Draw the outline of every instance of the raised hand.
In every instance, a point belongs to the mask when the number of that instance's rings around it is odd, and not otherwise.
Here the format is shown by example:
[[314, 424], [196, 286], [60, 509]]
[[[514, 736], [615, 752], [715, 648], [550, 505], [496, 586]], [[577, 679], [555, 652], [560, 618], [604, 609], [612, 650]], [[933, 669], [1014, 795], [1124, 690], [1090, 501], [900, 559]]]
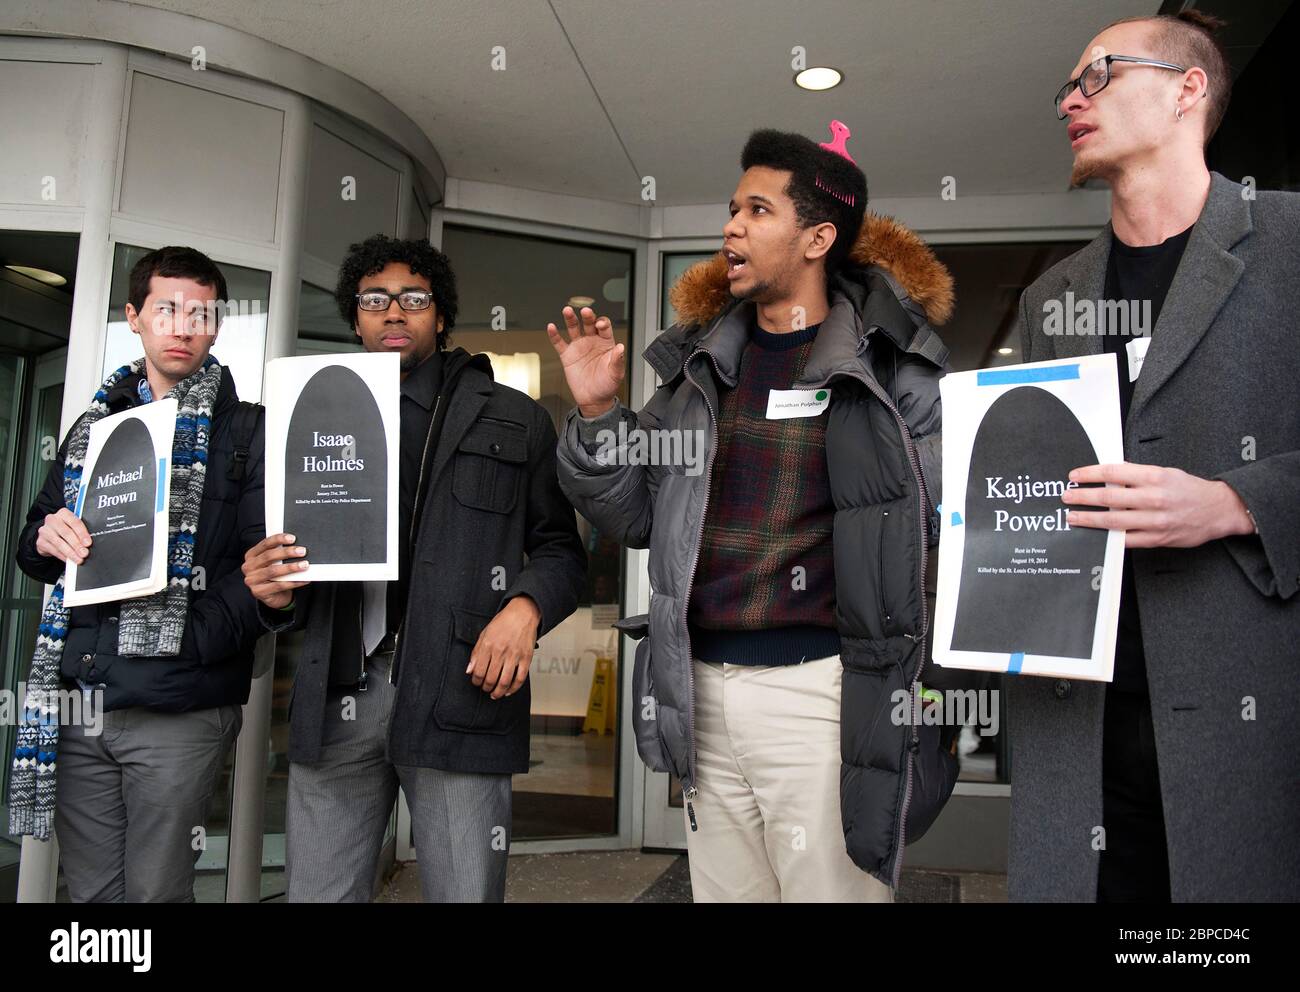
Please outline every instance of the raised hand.
[[547, 324], [547, 332], [552, 344], [561, 360], [567, 382], [582, 415], [586, 417], [594, 417], [606, 412], [614, 406], [626, 369], [624, 345], [614, 340], [611, 320], [603, 316], [598, 318], [590, 307], [581, 309], [581, 322], [572, 307], [566, 306], [562, 312], [568, 335], [567, 342], [554, 323]]

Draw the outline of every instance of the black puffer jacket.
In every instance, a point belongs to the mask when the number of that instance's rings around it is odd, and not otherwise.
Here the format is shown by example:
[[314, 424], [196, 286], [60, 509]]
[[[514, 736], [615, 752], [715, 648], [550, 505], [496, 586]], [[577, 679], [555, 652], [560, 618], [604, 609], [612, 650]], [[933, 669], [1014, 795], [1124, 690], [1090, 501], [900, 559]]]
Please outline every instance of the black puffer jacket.
[[[248, 458], [241, 482], [230, 479], [228, 470], [235, 452], [231, 423], [240, 405], [229, 371], [224, 369], [212, 418], [205, 485], [194, 556], [195, 577], [179, 656], [122, 658], [117, 654], [117, 603], [72, 608], [61, 670], [68, 682], [78, 678], [103, 689], [106, 711], [138, 706], [167, 711], [184, 711], [244, 703], [248, 699], [255, 641], [266, 631], [259, 619], [257, 603], [244, 584], [241, 566], [246, 549], [264, 537], [263, 459], [264, 441], [260, 407], [248, 435]], [[41, 556], [36, 550], [36, 535], [46, 516], [63, 506], [65, 438], [19, 539], [15, 560], [25, 573], [44, 583], [57, 582], [65, 566], [60, 559]], [[113, 413], [138, 405], [138, 375], [129, 375], [108, 393], [107, 402]]]
[[[948, 352], [929, 325], [945, 318], [951, 306], [951, 276], [916, 235], [889, 219], [868, 216], [854, 246], [852, 266], [829, 285], [830, 306], [796, 388], [831, 387], [825, 450], [834, 505], [835, 619], [842, 641], [841, 808], [848, 852], [858, 866], [890, 885], [897, 885], [904, 844], [928, 827], [950, 792], [957, 764], [940, 745], [938, 727], [912, 727], [893, 720], [899, 692], [912, 699], [925, 657], [930, 613], [926, 592], [930, 542], [937, 531], [940, 426], [939, 377]], [[650, 614], [621, 621], [619, 627], [642, 639], [635, 655], [632, 701], [639, 753], [653, 770], [675, 772], [689, 802], [697, 793], [694, 723], [694, 669], [686, 619], [705, 515], [716, 440], [719, 385], [734, 386], [754, 304], [734, 302], [727, 290], [725, 262], [719, 257], [688, 270], [674, 290], [673, 303], [684, 321], [658, 336], [643, 355], [663, 383], [638, 415], [621, 405], [590, 421], [571, 411], [559, 447], [560, 484], [575, 506], [604, 532], [632, 547], [649, 547]], [[699, 432], [708, 439], [706, 472], [691, 476], [684, 465], [643, 466], [621, 456], [597, 461], [601, 430], [617, 431], [621, 419], [633, 429]]]

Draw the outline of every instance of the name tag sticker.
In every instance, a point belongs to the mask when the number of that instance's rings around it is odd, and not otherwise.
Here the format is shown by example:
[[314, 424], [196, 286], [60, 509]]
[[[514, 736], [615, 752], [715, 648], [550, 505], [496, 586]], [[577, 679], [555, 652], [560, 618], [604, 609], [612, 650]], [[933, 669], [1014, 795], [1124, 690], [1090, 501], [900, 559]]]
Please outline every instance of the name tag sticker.
[[1137, 381], [1151, 341], [1149, 336], [1132, 337], [1126, 344], [1126, 349], [1128, 361], [1129, 382]]
[[826, 410], [830, 401], [830, 390], [826, 388], [816, 389], [770, 390], [766, 418], [771, 419], [783, 419], [816, 416]]

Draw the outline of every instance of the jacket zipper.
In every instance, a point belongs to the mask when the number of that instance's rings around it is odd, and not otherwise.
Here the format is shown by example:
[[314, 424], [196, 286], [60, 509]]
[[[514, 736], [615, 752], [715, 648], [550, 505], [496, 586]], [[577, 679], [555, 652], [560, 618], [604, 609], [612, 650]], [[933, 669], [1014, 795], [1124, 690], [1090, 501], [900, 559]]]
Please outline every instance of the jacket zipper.
[[[412, 509], [412, 521], [408, 541], [410, 552], [413, 558], [417, 514], [415, 509], [419, 506], [424, 478], [424, 469], [434, 426], [443, 393], [439, 392], [432, 410], [429, 427], [423, 448], [417, 481], [417, 486]], [[398, 653], [405, 622], [405, 607], [394, 638], [394, 650], [393, 659], [390, 664], [388, 682], [392, 685], [396, 685], [394, 680], [398, 664]]]
[[[902, 635], [922, 645], [928, 628], [928, 610], [924, 588], [928, 557], [928, 515], [926, 509], [929, 500], [911, 432], [895, 405], [882, 388], [873, 378], [857, 372], [848, 372], [850, 376], [862, 382], [868, 389], [893, 415], [900, 430], [911, 469], [916, 480], [919, 509], [918, 517], [920, 538], [919, 598], [921, 613], [921, 627], [916, 635], [906, 634]], [[912, 798], [914, 759], [919, 747], [919, 733], [916, 719], [918, 688], [925, 662], [923, 649], [917, 670], [910, 687], [912, 737], [908, 748], [904, 791], [897, 829], [891, 887], [897, 889], [900, 881], [906, 832], [906, 817]], [[857, 354], [861, 355], [865, 349], [868, 335], [864, 334], [858, 341]], [[829, 375], [822, 382], [810, 385], [823, 386], [830, 382]]]
[[359, 643], [360, 667], [358, 682], [358, 691], [363, 692], [367, 691], [368, 676], [365, 667], [366, 654], [364, 628], [364, 613], [365, 593], [364, 584], [358, 600], [358, 612], [359, 630], [361, 635]]
[[[683, 633], [689, 650], [689, 631], [687, 619], [691, 588], [700, 555], [710, 489], [713, 464], [718, 444], [717, 416], [706, 393], [689, 371], [691, 354], [683, 365], [684, 375], [699, 391], [709, 412], [712, 440], [706, 472], [705, 488], [690, 570], [684, 592], [681, 619]], [[695, 695], [694, 658], [688, 657], [688, 681], [689, 691], [688, 724], [689, 751], [688, 756], [688, 770], [691, 780], [689, 787], [685, 791], [686, 809], [692, 832], [699, 830], [692, 802], [699, 795], [696, 780]], [[707, 355], [717, 376], [722, 378], [715, 359], [707, 350], [699, 349]]]
[[887, 632], [884, 625], [888, 624], [892, 619], [888, 612], [885, 598], [884, 583], [885, 574], [883, 564], [885, 523], [890, 513], [886, 510], [882, 512], [882, 517], [879, 531], [878, 550], [877, 560], [878, 564], [878, 595], [880, 611], [882, 618], [882, 631]]

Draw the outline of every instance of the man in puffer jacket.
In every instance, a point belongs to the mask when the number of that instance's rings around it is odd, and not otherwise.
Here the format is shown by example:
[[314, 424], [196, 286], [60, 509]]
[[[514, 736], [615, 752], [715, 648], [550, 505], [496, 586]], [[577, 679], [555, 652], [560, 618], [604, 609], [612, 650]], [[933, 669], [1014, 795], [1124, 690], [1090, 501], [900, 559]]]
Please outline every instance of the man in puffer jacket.
[[671, 299], [682, 321], [658, 337], [643, 355], [663, 383], [638, 415], [616, 400], [626, 363], [606, 318], [565, 308], [566, 336], [548, 326], [575, 400], [557, 449], [561, 486], [580, 512], [624, 545], [650, 549], [651, 612], [618, 624], [637, 637], [632, 700], [639, 753], [652, 770], [674, 772], [683, 783], [692, 884], [695, 900], [888, 901], [897, 885], [904, 843], [930, 823], [950, 791], [956, 763], [923, 728], [894, 720], [898, 697], [916, 699], [929, 620], [925, 582], [939, 481], [940, 373], [948, 352], [931, 328], [952, 311], [952, 278], [918, 237], [888, 219], [866, 216], [866, 179], [843, 147], [848, 128], [834, 121], [835, 144], [819, 145], [800, 135], [759, 130], [749, 137], [721, 253], [685, 273]]

